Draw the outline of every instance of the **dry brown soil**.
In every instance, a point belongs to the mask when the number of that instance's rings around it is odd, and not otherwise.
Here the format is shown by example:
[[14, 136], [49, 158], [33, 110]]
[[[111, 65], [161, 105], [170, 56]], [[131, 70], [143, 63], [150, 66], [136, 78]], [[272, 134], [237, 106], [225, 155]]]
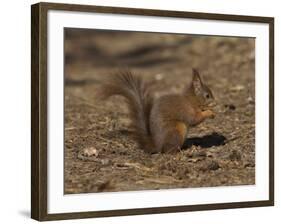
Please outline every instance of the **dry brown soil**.
[[[65, 182], [65, 193], [79, 193], [109, 191], [120, 191], [154, 189], [222, 186], [255, 184], [255, 82], [254, 78], [255, 52], [255, 39], [249, 38], [215, 37], [205, 36], [160, 34], [129, 32], [110, 32], [90, 30], [66, 29], [65, 34]], [[128, 68], [142, 76], [146, 80], [155, 82], [154, 96], [158, 97], [162, 94], [175, 93], [180, 92], [190, 81], [192, 67], [198, 68], [215, 95], [217, 105], [214, 109], [216, 116], [214, 120], [207, 120], [201, 124], [189, 130], [189, 134], [181, 152], [174, 154], [148, 154], [142, 151], [132, 138], [127, 108], [124, 99], [118, 96], [113, 97], [105, 102], [100, 102], [95, 95], [96, 91], [103, 81], [111, 76], [119, 68]]]

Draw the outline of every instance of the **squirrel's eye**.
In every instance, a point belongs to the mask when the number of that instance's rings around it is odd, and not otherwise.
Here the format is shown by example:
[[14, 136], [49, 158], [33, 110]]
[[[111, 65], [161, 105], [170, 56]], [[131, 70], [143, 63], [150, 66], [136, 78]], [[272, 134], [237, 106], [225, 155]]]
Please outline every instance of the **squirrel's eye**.
[[210, 98], [210, 95], [208, 94], [207, 93], [206, 98]]

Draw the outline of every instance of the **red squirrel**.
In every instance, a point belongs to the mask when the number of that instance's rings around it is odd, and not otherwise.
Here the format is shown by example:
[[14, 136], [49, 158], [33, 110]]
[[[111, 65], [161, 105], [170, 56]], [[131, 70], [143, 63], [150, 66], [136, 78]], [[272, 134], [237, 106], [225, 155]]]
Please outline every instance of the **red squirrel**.
[[184, 90], [182, 94], [177, 94], [165, 95], [154, 100], [149, 89], [150, 85], [139, 77], [134, 75], [129, 71], [120, 72], [115, 75], [110, 82], [103, 84], [101, 89], [100, 96], [104, 99], [114, 95], [120, 95], [126, 98], [129, 110], [129, 116], [131, 121], [135, 140], [144, 151], [150, 153], [170, 153], [180, 151], [187, 135], [188, 129], [192, 126], [199, 124], [207, 118], [214, 118], [215, 114], [212, 110], [208, 109], [214, 102], [214, 96], [208, 86], [204, 84], [197, 70], [193, 68], [193, 76], [192, 81]]

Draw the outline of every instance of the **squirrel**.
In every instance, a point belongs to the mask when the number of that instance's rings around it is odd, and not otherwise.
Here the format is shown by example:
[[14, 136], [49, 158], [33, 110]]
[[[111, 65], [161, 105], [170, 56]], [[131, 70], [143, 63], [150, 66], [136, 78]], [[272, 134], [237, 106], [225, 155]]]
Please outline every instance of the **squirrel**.
[[191, 82], [184, 90], [182, 94], [175, 94], [165, 95], [153, 100], [150, 88], [151, 84], [146, 82], [138, 76], [133, 75], [130, 71], [126, 70], [118, 73], [112, 78], [110, 82], [102, 84], [100, 91], [100, 99], [106, 99], [111, 96], [118, 95], [125, 97], [129, 110], [129, 115], [132, 125], [134, 138], [142, 149], [146, 152], [151, 153], [171, 153], [180, 151], [186, 137], [189, 128], [198, 124], [208, 118], [214, 118], [215, 114], [211, 109], [207, 109], [214, 105], [214, 97], [212, 92], [208, 86], [203, 82], [197, 69], [193, 69], [193, 77]]

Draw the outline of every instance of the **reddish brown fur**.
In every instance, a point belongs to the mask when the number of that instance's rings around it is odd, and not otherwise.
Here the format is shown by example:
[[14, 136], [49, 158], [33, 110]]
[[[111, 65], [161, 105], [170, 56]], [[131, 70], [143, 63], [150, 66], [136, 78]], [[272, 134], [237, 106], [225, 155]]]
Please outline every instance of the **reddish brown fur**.
[[133, 75], [129, 72], [118, 73], [114, 79], [109, 83], [104, 85], [101, 92], [103, 96], [108, 97], [112, 95], [122, 95], [127, 99], [130, 112], [130, 116], [132, 121], [136, 139], [140, 146], [147, 152], [153, 153], [158, 152], [174, 152], [180, 150], [181, 147], [186, 137], [187, 133], [189, 127], [199, 124], [207, 118], [214, 118], [214, 113], [210, 110], [204, 110], [204, 108], [213, 101], [213, 95], [211, 91], [202, 81], [199, 74], [196, 70], [193, 70], [193, 79], [189, 87], [187, 87], [182, 95], [169, 95], [163, 96], [158, 99], [153, 101], [149, 90], [149, 85], [138, 77]]

